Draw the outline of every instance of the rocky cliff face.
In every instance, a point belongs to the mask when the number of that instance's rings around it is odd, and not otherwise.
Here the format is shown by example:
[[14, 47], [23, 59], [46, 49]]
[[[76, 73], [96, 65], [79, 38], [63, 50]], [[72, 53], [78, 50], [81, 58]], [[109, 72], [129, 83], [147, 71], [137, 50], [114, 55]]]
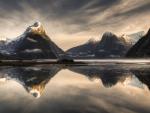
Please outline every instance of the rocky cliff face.
[[146, 58], [150, 57], [150, 28], [149, 30], [145, 36], [144, 36], [140, 39], [139, 40], [131, 49], [127, 52], [126, 57], [135, 58]]

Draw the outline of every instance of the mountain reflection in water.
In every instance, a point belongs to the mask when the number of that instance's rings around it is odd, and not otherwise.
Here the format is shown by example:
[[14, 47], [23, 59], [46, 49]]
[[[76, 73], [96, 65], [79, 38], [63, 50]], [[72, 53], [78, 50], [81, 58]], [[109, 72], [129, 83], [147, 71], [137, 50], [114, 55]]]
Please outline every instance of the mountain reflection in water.
[[32, 112], [40, 113], [45, 112], [60, 113], [84, 113], [82, 112], [91, 113], [107, 113], [111, 112], [118, 113], [122, 112], [123, 113], [141, 113], [139, 112], [150, 113], [150, 91], [149, 93], [150, 85], [150, 66], [140, 65], [104, 65], [78, 66], [72, 65], [68, 66], [58, 65], [38, 65], [40, 66], [22, 67], [0, 67], [0, 88], [1, 92], [0, 97], [0, 102], [1, 106], [0, 109], [0, 113], [18, 112]]

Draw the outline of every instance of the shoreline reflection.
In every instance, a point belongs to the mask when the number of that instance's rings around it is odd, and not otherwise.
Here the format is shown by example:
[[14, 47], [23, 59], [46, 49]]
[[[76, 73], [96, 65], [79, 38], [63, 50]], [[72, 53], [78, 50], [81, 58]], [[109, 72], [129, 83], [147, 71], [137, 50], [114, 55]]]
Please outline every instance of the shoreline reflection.
[[42, 66], [23, 67], [0, 67], [0, 82], [3, 82], [9, 80], [13, 80], [17, 82], [22, 85], [27, 92], [32, 95], [36, 98], [39, 98], [42, 94], [45, 88], [46, 84], [48, 84], [52, 78], [56, 76], [59, 71], [62, 70], [66, 69], [74, 73], [78, 73], [90, 79], [90, 80], [95, 79], [100, 79], [104, 87], [109, 88], [113, 87], [114, 86], [118, 83], [125, 84], [129, 84], [136, 87], [141, 88], [143, 88], [143, 84], [145, 84], [150, 90], [150, 72], [149, 70], [150, 68], [128, 68], [124, 69], [124, 67], [118, 67], [114, 69], [112, 66], [106, 65], [105, 67], [99, 66], [95, 65], [97, 66], [65, 66], [65, 67], [61, 65], [40, 65]]

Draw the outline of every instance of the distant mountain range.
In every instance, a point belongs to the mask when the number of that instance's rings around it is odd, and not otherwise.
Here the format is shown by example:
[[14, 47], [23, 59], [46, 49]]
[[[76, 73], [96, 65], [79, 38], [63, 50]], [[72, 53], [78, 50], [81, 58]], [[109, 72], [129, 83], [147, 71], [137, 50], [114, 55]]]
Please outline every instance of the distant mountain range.
[[111, 58], [122, 58], [127, 56], [128, 57], [149, 57], [150, 51], [149, 53], [150, 35], [150, 30], [144, 37], [144, 32], [142, 31], [134, 34], [118, 36], [110, 32], [107, 32], [103, 34], [102, 38], [98, 41], [91, 39], [86, 43], [72, 48], [68, 50], [65, 52], [54, 43], [46, 33], [43, 26], [40, 22], [35, 22], [34, 24], [28, 27], [22, 35], [13, 40], [6, 41], [2, 40], [0, 42], [0, 59], [22, 60], [25, 59], [29, 60], [34, 59], [55, 59], [62, 60], [67, 61], [65, 60], [80, 59], [90, 59]]
[[136, 41], [143, 36], [144, 32], [141, 32], [135, 33], [131, 35], [123, 35], [119, 37], [114, 34], [110, 32], [105, 32], [107, 33], [104, 33], [100, 41], [97, 41], [91, 40], [88, 42], [82, 45], [75, 47], [72, 48], [68, 50], [67, 51], [66, 53], [71, 57], [78, 59], [83, 59], [87, 58], [90, 59], [97, 58], [95, 59], [104, 58], [117, 58], [124, 57], [127, 52]]

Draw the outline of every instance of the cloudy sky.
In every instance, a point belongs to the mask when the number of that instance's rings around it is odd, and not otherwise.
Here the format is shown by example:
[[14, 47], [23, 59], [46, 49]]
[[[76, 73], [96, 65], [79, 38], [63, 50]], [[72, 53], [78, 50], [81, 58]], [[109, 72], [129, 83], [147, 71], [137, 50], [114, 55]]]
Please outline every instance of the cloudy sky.
[[91, 38], [95, 38], [97, 39], [101, 37], [104, 32], [109, 31], [119, 35], [124, 34], [128, 34], [140, 31], [145, 31], [145, 32], [149, 29], [150, 25], [150, 0], [0, 0], [0, 36], [3, 37], [13, 38], [23, 33], [28, 26], [34, 23], [34, 21], [40, 21], [44, 26], [48, 34], [51, 38], [54, 41], [61, 47], [66, 50], [71, 47], [84, 43]]

